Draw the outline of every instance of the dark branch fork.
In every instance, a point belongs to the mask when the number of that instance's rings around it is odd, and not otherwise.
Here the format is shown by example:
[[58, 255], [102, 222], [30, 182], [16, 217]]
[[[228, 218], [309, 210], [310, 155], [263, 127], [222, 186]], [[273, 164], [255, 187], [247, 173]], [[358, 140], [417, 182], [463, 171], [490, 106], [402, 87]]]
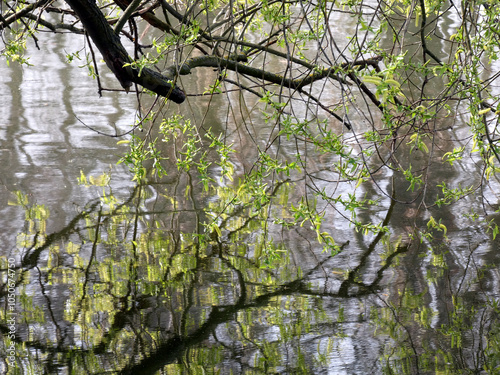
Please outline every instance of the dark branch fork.
[[[186, 97], [185, 92], [175, 84], [179, 75], [190, 74], [193, 68], [204, 67], [231, 70], [243, 75], [258, 79], [308, 95], [304, 90], [305, 87], [325, 78], [332, 79], [342, 84], [349, 84], [347, 78], [360, 88], [376, 106], [380, 108], [380, 103], [370, 91], [358, 78], [354, 67], [377, 69], [381, 58], [377, 57], [326, 67], [321, 67], [269, 47], [269, 45], [255, 44], [246, 41], [212, 35], [211, 27], [204, 31], [200, 31], [199, 42], [211, 47], [215, 54], [210, 55], [201, 48], [203, 55], [191, 58], [178, 65], [172, 65], [161, 74], [150, 68], [139, 69], [133, 66], [134, 61], [130, 56], [121, 42], [118, 34], [96, 3], [91, 0], [65, 0], [81, 23], [85, 31], [100, 52], [108, 68], [112, 71], [122, 87], [128, 92], [133, 84], [138, 84], [151, 91], [176, 103], [182, 103]], [[307, 68], [310, 74], [302, 73], [294, 78], [286, 77], [263, 69], [250, 66], [248, 56], [260, 52], [268, 53], [278, 58], [286, 58], [288, 62]], [[10, 14], [0, 21], [0, 28], [8, 27], [10, 23], [22, 17], [32, 18], [41, 25], [53, 30], [60, 29], [82, 32], [72, 24], [53, 24], [32, 13], [36, 9], [50, 6], [50, 0], [40, 0], [15, 13]], [[127, 11], [127, 17], [140, 16], [154, 27], [175, 35], [181, 33], [176, 28], [156, 17], [150, 8], [142, 9], [139, 3], [128, 0], [114, 0], [122, 9]], [[182, 24], [189, 26], [190, 22], [187, 16], [181, 14], [166, 2], [160, 2], [164, 9]], [[240, 47], [242, 51], [221, 57], [217, 47], [224, 43]], [[119, 22], [123, 24], [126, 20], [122, 15]], [[334, 116], [340, 120], [339, 116]]]

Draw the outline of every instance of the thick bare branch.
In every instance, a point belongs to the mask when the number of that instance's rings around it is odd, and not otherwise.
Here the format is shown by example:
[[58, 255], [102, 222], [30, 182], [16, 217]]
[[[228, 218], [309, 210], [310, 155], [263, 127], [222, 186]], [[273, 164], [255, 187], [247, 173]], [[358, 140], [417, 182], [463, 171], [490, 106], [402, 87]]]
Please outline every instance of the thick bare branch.
[[4, 29], [4, 28], [9, 26], [9, 25], [17, 20], [22, 18], [26, 16], [30, 13], [35, 9], [42, 7], [49, 3], [53, 0], [40, 0], [28, 5], [17, 12], [9, 14], [2, 19], [0, 25], [0, 30]]
[[173, 86], [170, 80], [162, 75], [146, 67], [140, 71], [134, 68], [129, 65], [132, 61], [122, 44], [119, 37], [113, 30], [105, 18], [102, 12], [92, 0], [65, 0], [76, 14], [90, 37], [101, 53], [107, 65], [113, 72], [123, 88], [128, 91], [132, 84], [136, 83], [148, 89], [177, 103], [182, 103], [185, 99], [185, 94], [180, 88]]
[[[199, 67], [207, 67], [224, 68], [242, 74], [267, 81], [270, 83], [293, 89], [300, 90], [309, 85], [322, 79], [329, 77], [339, 81], [345, 83], [336, 73], [337, 71], [347, 69], [351, 66], [374, 66], [380, 61], [380, 57], [352, 62], [351, 64], [342, 64], [327, 68], [322, 68], [311, 66], [311, 73], [304, 77], [292, 79], [261, 69], [246, 65], [247, 57], [245, 54], [235, 54], [226, 58], [215, 56], [200, 56], [189, 59], [178, 68], [176, 66], [172, 66], [167, 69], [166, 74], [173, 78], [177, 73], [181, 75], [191, 74], [191, 69]], [[364, 86], [353, 72], [347, 74], [357, 85]], [[374, 99], [378, 105], [378, 100]], [[375, 96], [370, 92], [373, 97]]]

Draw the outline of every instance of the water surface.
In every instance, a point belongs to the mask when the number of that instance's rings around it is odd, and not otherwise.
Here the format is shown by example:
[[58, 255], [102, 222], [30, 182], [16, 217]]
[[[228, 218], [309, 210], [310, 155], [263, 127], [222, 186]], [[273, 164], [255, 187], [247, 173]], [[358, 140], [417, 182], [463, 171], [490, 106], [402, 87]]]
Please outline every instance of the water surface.
[[[480, 212], [481, 202], [466, 198], [451, 207], [424, 209], [422, 205], [395, 203], [412, 200], [406, 181], [388, 172], [379, 172], [378, 186], [367, 181], [359, 192], [381, 204], [358, 215], [364, 222], [383, 222], [390, 230], [390, 235], [365, 235], [353, 230], [335, 207], [325, 206], [326, 227], [342, 247], [342, 253], [332, 256], [315, 243], [315, 232], [306, 225], [286, 232], [278, 225], [265, 226], [250, 211], [236, 209], [218, 220], [223, 233], [201, 242], [206, 220], [231, 198], [226, 182], [220, 182], [218, 191], [205, 192], [195, 173], [179, 171], [173, 161], [167, 162], [168, 176], [138, 186], [124, 164], [116, 164], [128, 147], [87, 127], [111, 134], [128, 131], [136, 119], [136, 96], [119, 92], [107, 92], [99, 99], [96, 84], [79, 65], [84, 62], [65, 63], [65, 55], [81, 48], [74, 37], [60, 35], [40, 38], [40, 51], [30, 48], [32, 68], [0, 65], [1, 255], [15, 260], [16, 288], [16, 317], [15, 348], [17, 369], [0, 362], [1, 371], [17, 374], [182, 373], [260, 374], [265, 373], [363, 374], [372, 373], [482, 373], [487, 365], [491, 374], [499, 370], [499, 246], [484, 229], [483, 219], [500, 220], [493, 216], [472, 221], [463, 216], [475, 209]], [[206, 99], [192, 98], [183, 107], [203, 133], [209, 128], [227, 135], [228, 143], [234, 143], [236, 176], [242, 176], [251, 166], [255, 156], [248, 145], [269, 140], [273, 132], [263, 123], [246, 123], [244, 114], [226, 110], [233, 103], [226, 98], [211, 99], [216, 110], [205, 112]], [[480, 168], [471, 160], [457, 169], [436, 169], [431, 178], [446, 180], [450, 186], [480, 178]], [[429, 242], [409, 241], [408, 234], [415, 224], [424, 226], [431, 215], [444, 223], [448, 230]], [[295, 198], [306, 189], [303, 182], [292, 179], [277, 186], [271, 210], [281, 211], [280, 203]], [[320, 188], [333, 189], [327, 180], [333, 157], [319, 160], [311, 158], [308, 165]], [[271, 236], [285, 248], [278, 261], [263, 262], [267, 250], [264, 236]], [[460, 130], [442, 133], [440, 141], [444, 149], [460, 146]], [[292, 159], [297, 145], [284, 142], [275, 150]], [[1, 322], [0, 329], [4, 338], [1, 351], [6, 354], [8, 325]], [[3, 319], [8, 317], [5, 284], [1, 293]], [[118, 86], [108, 73], [103, 78], [106, 88]], [[189, 84], [194, 90], [203, 79], [203, 74]], [[465, 126], [457, 116], [454, 126]], [[346, 129], [333, 124], [340, 134]], [[167, 117], [171, 104], [163, 109]], [[356, 131], [364, 130], [361, 120]], [[433, 197], [439, 191], [427, 191]]]

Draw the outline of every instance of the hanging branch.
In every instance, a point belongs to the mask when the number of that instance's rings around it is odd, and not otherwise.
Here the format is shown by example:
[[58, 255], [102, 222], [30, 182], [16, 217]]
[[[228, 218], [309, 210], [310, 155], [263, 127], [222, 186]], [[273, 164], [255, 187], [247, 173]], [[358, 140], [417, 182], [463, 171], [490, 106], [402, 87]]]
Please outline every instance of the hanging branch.
[[119, 19], [114, 28], [114, 32], [118, 35], [125, 24], [132, 14], [137, 8], [140, 4], [142, 0], [133, 0], [128, 6], [125, 10], [122, 15]]
[[144, 68], [139, 70], [131, 66], [132, 60], [123, 46], [117, 34], [115, 33], [98, 7], [92, 0], [65, 0], [76, 14], [90, 37], [101, 53], [106, 64], [114, 74], [124, 89], [128, 92], [133, 83], [137, 83], [147, 89], [152, 91], [177, 103], [182, 103], [185, 99], [185, 93], [179, 88], [173, 85], [168, 78], [148, 68]]

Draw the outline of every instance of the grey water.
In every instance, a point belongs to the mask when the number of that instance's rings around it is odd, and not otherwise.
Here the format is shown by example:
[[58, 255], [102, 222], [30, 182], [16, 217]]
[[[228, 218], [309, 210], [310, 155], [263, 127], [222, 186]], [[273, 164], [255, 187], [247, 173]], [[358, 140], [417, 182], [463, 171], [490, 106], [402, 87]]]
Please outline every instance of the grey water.
[[[215, 211], [223, 191], [207, 195], [191, 174], [179, 172], [172, 163], [165, 178], [138, 185], [125, 165], [117, 163], [129, 147], [110, 135], [129, 131], [137, 118], [137, 96], [108, 90], [99, 98], [96, 81], [89, 76], [82, 60], [66, 63], [66, 55], [85, 48], [82, 38], [66, 35], [40, 37], [40, 50], [30, 47], [30, 67], [0, 64], [0, 248], [2, 279], [0, 335], [2, 358], [14, 353], [16, 367], [4, 360], [0, 362], [1, 373], [18, 374], [155, 374], [214, 373], [223, 374], [292, 374], [497, 373], [500, 365], [499, 284], [499, 247], [481, 220], [498, 220], [497, 216], [480, 217], [474, 223], [465, 216], [482, 203], [473, 199], [428, 211], [414, 205], [393, 202], [368, 183], [364, 188], [365, 195], [381, 201], [379, 209], [359, 214], [364, 220], [386, 221], [392, 236], [365, 236], [339, 220], [335, 212], [327, 210], [327, 225], [345, 247], [334, 257], [313, 245], [315, 232], [301, 227], [281, 236], [288, 249], [277, 264], [266, 268], [257, 261], [262, 253], [262, 228], [250, 218], [236, 213], [228, 227], [231, 237], [202, 246], [198, 241], [207, 212]], [[232, 129], [234, 139], [238, 139], [236, 119], [221, 112], [205, 114], [202, 100], [192, 99], [184, 107], [216, 129]], [[431, 214], [442, 220], [448, 232], [431, 243], [408, 240], [408, 227], [424, 224]], [[471, 160], [455, 170], [444, 168], [434, 172], [452, 185], [480, 177], [478, 166]], [[380, 176], [380, 186], [397, 191], [401, 199], [408, 195], [406, 182], [387, 174]], [[452, 148], [460, 143], [460, 128], [443, 136], [443, 143]], [[9, 268], [15, 271], [15, 304], [8, 303]], [[243, 141], [236, 152], [241, 174], [248, 156]], [[103, 68], [101, 75], [104, 87], [118, 88], [112, 76]], [[267, 124], [253, 124], [255, 133], [268, 134]], [[294, 196], [294, 188], [279, 190], [280, 197]], [[202, 73], [185, 85], [201, 85]], [[316, 160], [318, 170], [327, 166], [329, 160]], [[14, 312], [16, 317], [14, 331], [7, 321]]]

